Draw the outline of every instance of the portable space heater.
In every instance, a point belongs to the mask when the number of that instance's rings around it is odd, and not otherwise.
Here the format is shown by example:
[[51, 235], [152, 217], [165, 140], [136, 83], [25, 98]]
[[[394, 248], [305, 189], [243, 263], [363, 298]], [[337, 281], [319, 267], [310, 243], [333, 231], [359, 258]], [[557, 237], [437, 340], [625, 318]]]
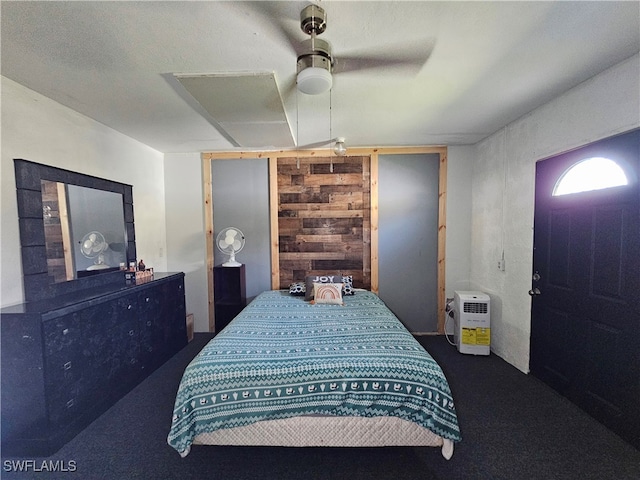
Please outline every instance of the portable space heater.
[[465, 354], [486, 355], [490, 355], [490, 301], [489, 296], [481, 292], [469, 291], [455, 291], [453, 308], [454, 314], [454, 342], [458, 351]]

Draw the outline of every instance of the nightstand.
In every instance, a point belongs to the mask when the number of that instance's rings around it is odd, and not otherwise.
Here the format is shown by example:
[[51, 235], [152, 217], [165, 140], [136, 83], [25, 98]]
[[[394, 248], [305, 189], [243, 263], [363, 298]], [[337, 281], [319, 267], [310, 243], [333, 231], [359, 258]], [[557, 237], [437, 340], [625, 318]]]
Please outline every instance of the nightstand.
[[244, 263], [239, 267], [234, 267], [214, 266], [214, 297], [215, 319], [215, 329], [216, 333], [220, 332], [246, 305], [245, 268]]

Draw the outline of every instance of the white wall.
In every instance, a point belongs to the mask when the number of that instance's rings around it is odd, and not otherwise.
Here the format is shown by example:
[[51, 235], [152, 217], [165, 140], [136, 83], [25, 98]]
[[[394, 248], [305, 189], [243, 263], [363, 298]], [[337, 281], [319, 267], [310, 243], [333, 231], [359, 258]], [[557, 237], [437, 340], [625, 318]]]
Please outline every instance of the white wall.
[[447, 298], [452, 298], [455, 290], [469, 290], [469, 283], [471, 252], [471, 202], [472, 166], [475, 156], [476, 148], [472, 146], [453, 146], [448, 148], [447, 171], [446, 225], [445, 288]]
[[[527, 292], [531, 288], [535, 170], [536, 161], [640, 126], [640, 54], [591, 79], [507, 126], [476, 145], [477, 152], [473, 167], [472, 187], [471, 256], [470, 287], [490, 294], [492, 301], [492, 351], [526, 373], [529, 369], [529, 350], [531, 301]], [[504, 272], [498, 270], [497, 265], [503, 249], [507, 266]]]
[[198, 332], [209, 332], [208, 319], [208, 290], [206, 266], [206, 243], [204, 227], [204, 197], [202, 185], [202, 167], [200, 154], [194, 152], [188, 154], [166, 154], [165, 159], [165, 187], [167, 235], [167, 256], [168, 271], [185, 271], [185, 284], [187, 312], [194, 314], [194, 330]]
[[[452, 146], [448, 148], [447, 163], [447, 171], [446, 226], [445, 263], [445, 298], [453, 298], [455, 290], [461, 290], [465, 291], [470, 289], [469, 283], [471, 263], [471, 203], [472, 167], [476, 150], [475, 146]], [[452, 335], [454, 330], [452, 320], [447, 320], [445, 324], [445, 332]]]
[[4, 77], [0, 77], [1, 83], [1, 129], [2, 135], [0, 175], [1, 195], [0, 248], [0, 306], [6, 306], [22, 302], [24, 298], [13, 158], [20, 158], [121, 182], [133, 185], [134, 210], [138, 258], [144, 259], [145, 263], [159, 271], [167, 270], [166, 258], [161, 252], [166, 251], [163, 154], [59, 104]]

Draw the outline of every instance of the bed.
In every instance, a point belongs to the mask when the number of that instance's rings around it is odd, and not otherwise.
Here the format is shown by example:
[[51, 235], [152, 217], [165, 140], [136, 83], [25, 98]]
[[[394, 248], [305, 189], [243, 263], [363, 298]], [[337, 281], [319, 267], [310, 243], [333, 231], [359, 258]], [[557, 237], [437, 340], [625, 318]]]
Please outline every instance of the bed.
[[210, 341], [185, 369], [177, 394], [168, 442], [184, 458], [194, 444], [223, 445], [331, 446], [428, 446], [441, 447], [444, 458], [451, 458], [454, 446], [461, 438], [451, 391], [441, 368], [374, 293], [362, 289], [341, 299], [342, 304], [313, 304], [284, 290], [262, 292], [226, 328]]

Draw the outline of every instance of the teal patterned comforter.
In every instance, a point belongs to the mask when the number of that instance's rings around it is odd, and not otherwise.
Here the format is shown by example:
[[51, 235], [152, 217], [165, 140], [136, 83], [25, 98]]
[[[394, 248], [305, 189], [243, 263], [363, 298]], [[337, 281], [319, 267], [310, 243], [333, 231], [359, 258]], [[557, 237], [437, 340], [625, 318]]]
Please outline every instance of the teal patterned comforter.
[[177, 393], [168, 443], [183, 456], [188, 455], [194, 437], [200, 433], [246, 425], [263, 420], [278, 419], [311, 414], [349, 416], [394, 416], [417, 423], [454, 442], [461, 440], [453, 399], [446, 379], [440, 367], [375, 294], [363, 290], [344, 298], [344, 305], [313, 305], [284, 291], [263, 292], [241, 312], [224, 330], [208, 343], [186, 368]]

